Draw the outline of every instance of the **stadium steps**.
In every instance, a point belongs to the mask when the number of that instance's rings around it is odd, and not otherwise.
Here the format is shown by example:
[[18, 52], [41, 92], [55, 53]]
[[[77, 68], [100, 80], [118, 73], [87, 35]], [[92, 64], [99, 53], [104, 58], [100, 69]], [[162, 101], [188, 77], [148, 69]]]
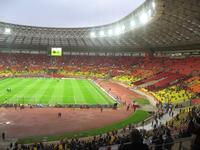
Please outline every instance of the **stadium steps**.
[[17, 139], [13, 138], [7, 138], [3, 141], [1, 138], [0, 143], [0, 150], [5, 150], [10, 147], [10, 143], [12, 143], [14, 145], [17, 141]]
[[158, 80], [162, 78], [165, 78], [171, 74], [172, 73], [163, 72], [162, 73], [158, 73], [152, 76], [138, 81], [134, 82], [134, 85], [139, 85], [150, 82], [156, 80]]
[[[161, 119], [158, 119], [159, 125], [161, 122], [162, 126], [164, 124], [165, 126], [166, 122], [170, 121], [173, 117], [171, 115], [170, 117], [168, 113], [166, 113], [166, 115], [165, 113]], [[137, 129], [144, 129], [148, 131], [148, 130], [152, 130], [153, 128], [152, 123], [151, 122], [143, 126], [138, 127]], [[174, 110], [174, 116], [176, 116], [179, 112], [179, 110]]]
[[154, 85], [156, 83], [161, 81], [165, 79], [166, 78], [160, 78], [162, 79], [155, 80], [148, 82], [147, 82], [136, 87], [137, 88], [144, 88], [148, 86]]

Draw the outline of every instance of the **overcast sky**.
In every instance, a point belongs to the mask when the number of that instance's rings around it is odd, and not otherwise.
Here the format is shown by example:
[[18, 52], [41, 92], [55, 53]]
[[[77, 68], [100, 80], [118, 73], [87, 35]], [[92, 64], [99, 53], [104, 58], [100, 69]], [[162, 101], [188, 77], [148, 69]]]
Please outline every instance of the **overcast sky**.
[[142, 4], [146, 0], [0, 0], [0, 21], [4, 21], [6, 22], [19, 24], [39, 26], [54, 27], [83, 27], [101, 25], [114, 22], [129, 14], [131, 12], [136, 8]]

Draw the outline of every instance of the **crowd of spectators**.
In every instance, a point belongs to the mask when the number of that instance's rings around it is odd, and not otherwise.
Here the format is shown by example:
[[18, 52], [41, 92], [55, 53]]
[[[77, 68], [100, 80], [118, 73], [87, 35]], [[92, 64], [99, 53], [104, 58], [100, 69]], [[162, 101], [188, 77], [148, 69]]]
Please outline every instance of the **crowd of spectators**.
[[160, 102], [165, 103], [177, 103], [175, 104], [187, 101], [195, 97], [195, 93], [188, 91], [184, 89], [179, 86], [171, 86], [173, 87], [169, 87], [163, 90], [158, 91], [156, 92], [152, 92], [152, 93]]
[[37, 71], [41, 72], [47, 69], [60, 69], [69, 72], [69, 71], [76, 72], [87, 72], [87, 71], [99, 73], [111, 73], [115, 76], [123, 74], [124, 75], [136, 76], [138, 78], [144, 78], [151, 75], [161, 71], [166, 72], [176, 73], [190, 75], [188, 74], [193, 74], [198, 75], [200, 72], [200, 59], [195, 57], [196, 58], [190, 57], [181, 59], [163, 58], [155, 58], [147, 59], [144, 57], [117, 56], [72, 56], [54, 57], [48, 56], [44, 54], [14, 54], [0, 53], [0, 71], [17, 72], [22, 72], [26, 71], [31, 72], [37, 72]]

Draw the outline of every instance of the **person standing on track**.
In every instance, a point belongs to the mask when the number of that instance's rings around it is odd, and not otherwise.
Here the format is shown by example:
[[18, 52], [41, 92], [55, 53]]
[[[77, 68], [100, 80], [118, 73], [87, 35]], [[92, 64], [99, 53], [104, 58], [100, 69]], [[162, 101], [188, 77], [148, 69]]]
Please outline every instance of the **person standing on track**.
[[5, 138], [5, 134], [6, 133], [2, 132], [2, 139], [4, 142]]
[[58, 118], [61, 118], [62, 114], [60, 111], [58, 114]]

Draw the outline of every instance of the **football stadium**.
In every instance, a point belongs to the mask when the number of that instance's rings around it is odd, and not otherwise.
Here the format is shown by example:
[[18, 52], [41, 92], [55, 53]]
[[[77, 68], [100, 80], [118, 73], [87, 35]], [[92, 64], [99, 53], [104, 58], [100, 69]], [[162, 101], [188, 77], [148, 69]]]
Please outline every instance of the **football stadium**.
[[147, 0], [123, 1], [117, 0], [113, 1], [95, 0], [78, 1], [48, 0], [41, 1], [37, 0], [22, 1], [0, 1], [0, 137], [0, 150], [137, 150], [200, 150], [200, 0]]

